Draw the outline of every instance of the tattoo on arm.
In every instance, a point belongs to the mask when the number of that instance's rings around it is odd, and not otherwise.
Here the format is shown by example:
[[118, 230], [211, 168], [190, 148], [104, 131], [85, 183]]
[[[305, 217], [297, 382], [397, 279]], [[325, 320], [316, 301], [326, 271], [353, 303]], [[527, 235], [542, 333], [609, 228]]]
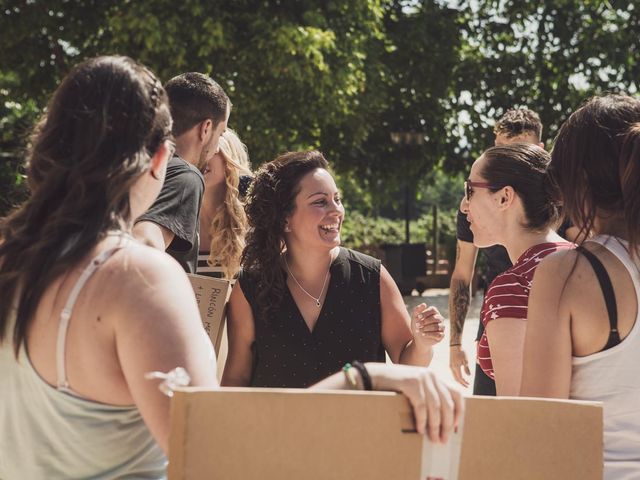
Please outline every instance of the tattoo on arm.
[[450, 313], [451, 333], [451, 343], [455, 343], [460, 342], [463, 330], [465, 320], [470, 304], [470, 285], [463, 281], [457, 280], [453, 286], [450, 293], [452, 296], [450, 303], [452, 310]]

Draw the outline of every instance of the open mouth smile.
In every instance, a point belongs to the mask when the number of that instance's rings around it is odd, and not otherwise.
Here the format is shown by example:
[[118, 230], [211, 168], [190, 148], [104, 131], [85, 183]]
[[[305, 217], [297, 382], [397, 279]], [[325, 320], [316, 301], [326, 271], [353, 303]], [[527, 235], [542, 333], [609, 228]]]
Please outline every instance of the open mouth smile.
[[331, 223], [333, 224], [321, 225], [320, 228], [321, 229], [327, 232], [335, 232], [339, 231], [340, 227], [340, 223]]

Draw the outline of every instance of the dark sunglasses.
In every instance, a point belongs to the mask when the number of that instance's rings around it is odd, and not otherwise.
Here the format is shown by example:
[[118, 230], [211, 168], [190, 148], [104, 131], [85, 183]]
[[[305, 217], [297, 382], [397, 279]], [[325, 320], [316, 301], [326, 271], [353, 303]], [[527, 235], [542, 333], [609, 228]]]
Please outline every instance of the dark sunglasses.
[[474, 182], [469, 180], [465, 180], [464, 185], [465, 199], [468, 203], [473, 193], [473, 188], [479, 188], [494, 189], [496, 190], [500, 188], [487, 182]]

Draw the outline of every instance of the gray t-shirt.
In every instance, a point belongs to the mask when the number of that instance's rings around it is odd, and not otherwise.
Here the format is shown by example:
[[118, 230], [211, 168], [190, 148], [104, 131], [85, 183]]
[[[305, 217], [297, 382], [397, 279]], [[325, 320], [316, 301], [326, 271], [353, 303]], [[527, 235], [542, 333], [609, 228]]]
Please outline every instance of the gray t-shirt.
[[166, 251], [177, 260], [187, 273], [196, 273], [199, 244], [199, 215], [204, 189], [204, 178], [199, 170], [175, 154], [169, 161], [163, 187], [157, 199], [147, 212], [137, 219], [137, 221], [150, 221], [166, 228], [174, 233], [175, 237]]

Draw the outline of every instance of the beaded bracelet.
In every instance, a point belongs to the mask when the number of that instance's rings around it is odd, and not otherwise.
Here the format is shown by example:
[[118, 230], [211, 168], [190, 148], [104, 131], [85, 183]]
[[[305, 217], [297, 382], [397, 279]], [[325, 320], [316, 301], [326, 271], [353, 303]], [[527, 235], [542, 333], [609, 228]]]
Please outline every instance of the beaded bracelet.
[[343, 366], [342, 371], [344, 372], [347, 382], [352, 389], [357, 389], [357, 380], [355, 375], [354, 368], [351, 364], [352, 363], [347, 363]]

